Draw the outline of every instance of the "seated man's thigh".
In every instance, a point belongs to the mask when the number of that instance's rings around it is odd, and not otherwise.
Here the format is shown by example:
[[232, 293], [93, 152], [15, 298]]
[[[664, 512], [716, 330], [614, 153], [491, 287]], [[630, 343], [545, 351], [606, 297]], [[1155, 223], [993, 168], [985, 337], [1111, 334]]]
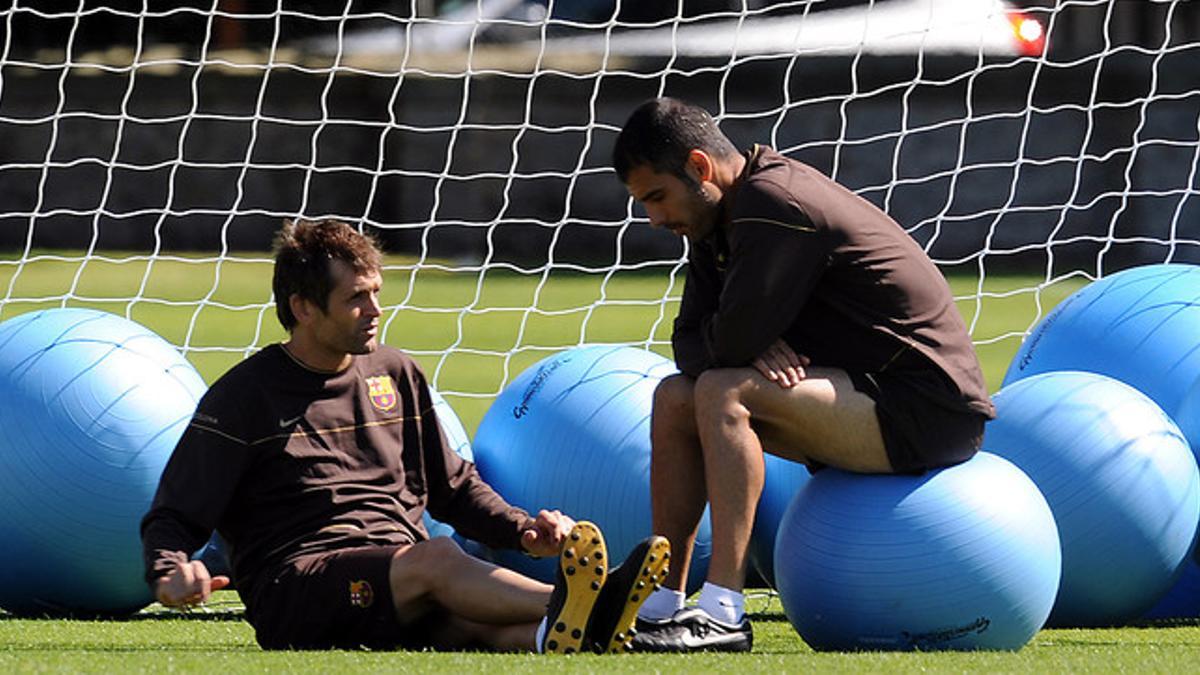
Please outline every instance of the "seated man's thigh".
[[765, 387], [754, 387], [764, 395], [751, 404], [764, 415], [757, 427], [766, 449], [776, 455], [804, 460], [814, 469], [824, 465], [862, 472], [917, 473], [962, 462], [973, 456], [980, 449], [986, 417], [978, 413], [950, 408], [940, 399], [952, 400], [953, 392], [945, 391], [936, 401], [932, 393], [946, 388], [942, 376], [934, 372], [914, 371], [899, 373], [850, 374], [840, 370], [814, 369], [808, 379], [781, 397]]
[[741, 398], [751, 415], [752, 423], [766, 451], [787, 458], [812, 464], [832, 466], [853, 471], [877, 473], [891, 471], [873, 399], [857, 389], [845, 371], [832, 368], [809, 368], [804, 380], [791, 388], [783, 388], [751, 369], [743, 369], [748, 379]]

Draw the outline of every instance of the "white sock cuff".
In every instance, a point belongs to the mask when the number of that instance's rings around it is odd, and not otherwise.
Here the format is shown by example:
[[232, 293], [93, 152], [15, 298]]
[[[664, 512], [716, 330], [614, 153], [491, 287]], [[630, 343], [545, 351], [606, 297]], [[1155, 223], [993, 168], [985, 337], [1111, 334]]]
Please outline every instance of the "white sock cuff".
[[680, 591], [664, 588], [659, 588], [650, 594], [639, 609], [638, 616], [647, 620], [659, 620], [670, 618], [677, 611], [683, 608], [685, 601], [685, 594]]
[[727, 623], [737, 623], [741, 621], [744, 615], [744, 594], [706, 581], [701, 590], [698, 602], [698, 607], [714, 618]]

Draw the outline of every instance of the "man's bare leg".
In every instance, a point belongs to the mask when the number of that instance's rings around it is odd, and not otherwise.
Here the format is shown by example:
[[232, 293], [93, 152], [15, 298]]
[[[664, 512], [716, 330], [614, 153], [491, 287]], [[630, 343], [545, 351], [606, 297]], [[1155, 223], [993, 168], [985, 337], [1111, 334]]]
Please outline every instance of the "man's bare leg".
[[[551, 586], [470, 556], [449, 538], [439, 537], [398, 550], [392, 559], [389, 576], [394, 608], [401, 623], [416, 621], [436, 607], [452, 617], [462, 620], [459, 624], [464, 632], [462, 639], [477, 639], [497, 649], [534, 649], [535, 631], [545, 612], [552, 590]], [[490, 628], [476, 633], [472, 625], [487, 624]], [[446, 642], [453, 642], [453, 635], [446, 635]]]
[[696, 418], [703, 449], [713, 532], [713, 550], [707, 578], [713, 583], [738, 592], [743, 588], [750, 537], [763, 481], [763, 448], [794, 461], [817, 461], [827, 465], [865, 473], [891, 472], [871, 398], [857, 391], [843, 370], [811, 368], [802, 382], [788, 389], [766, 379], [756, 369], [712, 369], [701, 376], [696, 385]]
[[651, 436], [652, 453], [651, 472], [652, 525], [654, 532], [667, 538], [671, 544], [672, 558], [669, 572], [663, 584], [664, 588], [684, 592], [696, 534], [707, 500], [704, 459], [695, 420], [694, 397], [695, 380], [685, 375], [674, 375], [664, 379], [656, 389], [652, 413]]
[[751, 423], [750, 411], [741, 400], [737, 389], [726, 385], [729, 378], [720, 376], [729, 371], [718, 370], [705, 372], [698, 380], [695, 393], [696, 422], [703, 451], [707, 492], [711, 506], [713, 547], [706, 581], [730, 590], [741, 591], [744, 583], [751, 534], [758, 501], [762, 491], [764, 476], [762, 447]]
[[858, 473], [891, 473], [893, 469], [885, 449], [874, 401], [856, 388], [846, 371], [833, 368], [809, 368], [807, 377], [794, 387], [786, 390], [747, 369], [739, 380], [739, 396], [751, 413], [753, 426], [767, 452], [798, 461], [814, 461], [824, 465]]

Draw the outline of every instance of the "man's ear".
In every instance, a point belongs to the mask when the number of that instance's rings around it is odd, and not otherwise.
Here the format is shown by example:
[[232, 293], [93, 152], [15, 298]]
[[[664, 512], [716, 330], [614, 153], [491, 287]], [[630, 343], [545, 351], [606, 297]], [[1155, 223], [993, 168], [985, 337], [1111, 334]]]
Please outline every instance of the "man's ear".
[[290, 295], [288, 300], [290, 309], [298, 324], [303, 324], [307, 323], [312, 313], [316, 309], [313, 304], [296, 293]]
[[715, 166], [712, 157], [702, 150], [698, 149], [693, 149], [688, 153], [687, 164], [688, 170], [698, 182], [712, 182], [715, 172]]

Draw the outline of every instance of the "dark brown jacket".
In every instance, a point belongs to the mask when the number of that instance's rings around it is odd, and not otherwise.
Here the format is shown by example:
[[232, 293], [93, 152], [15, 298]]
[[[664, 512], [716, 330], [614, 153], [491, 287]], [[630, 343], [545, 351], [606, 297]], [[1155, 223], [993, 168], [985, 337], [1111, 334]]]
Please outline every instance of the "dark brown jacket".
[[941, 371], [957, 393], [947, 398], [942, 388], [929, 392], [940, 406], [995, 415], [971, 341], [944, 277], [914, 240], [885, 213], [813, 168], [758, 145], [749, 154], [745, 169], [723, 202], [724, 220], [709, 240], [692, 242], [686, 286], [672, 337], [676, 360], [682, 372], [695, 376], [710, 368], [747, 366], [780, 336], [798, 353], [808, 356], [814, 365], [867, 373], [904, 368]]
[[293, 359], [280, 345], [272, 345], [234, 367], [208, 390], [165, 469], [151, 509], [141, 522], [147, 582], [162, 576], [205, 543], [214, 528], [229, 542], [238, 589], [248, 605], [256, 588], [275, 567], [306, 555], [370, 544], [408, 544], [429, 538], [421, 522], [424, 510], [470, 538], [495, 547], [519, 548], [521, 530], [533, 523], [526, 512], [509, 505], [481, 479], [472, 463], [466, 462], [450, 449], [440, 428], [422, 371], [406, 354], [384, 346], [372, 354], [356, 356], [347, 370], [334, 374], [314, 372]]

